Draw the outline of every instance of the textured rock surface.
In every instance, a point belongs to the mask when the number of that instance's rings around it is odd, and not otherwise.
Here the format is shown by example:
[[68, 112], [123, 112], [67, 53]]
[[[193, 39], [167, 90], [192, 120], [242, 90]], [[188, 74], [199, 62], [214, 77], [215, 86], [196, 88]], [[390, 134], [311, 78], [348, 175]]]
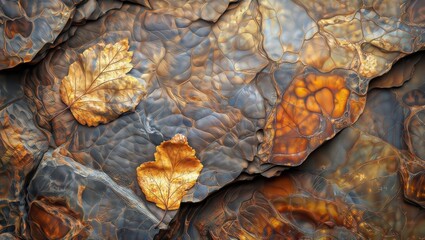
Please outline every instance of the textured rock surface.
[[[35, 59], [37, 62], [43, 58], [47, 50], [65, 41], [74, 34], [78, 26], [88, 21], [96, 20], [110, 10], [120, 8], [123, 3], [118, 1], [110, 0], [104, 0], [100, 1], [94, 0], [37, 0], [36, 2], [29, 0], [15, 0], [13, 1], [2, 1], [0, 8], [0, 32], [2, 36], [0, 39], [0, 43], [3, 47], [0, 51], [0, 70], [14, 67], [19, 64], [29, 62]], [[146, 5], [143, 2], [138, 4]]]
[[[88, 166], [103, 170], [120, 184], [140, 194], [140, 190], [136, 183], [135, 168], [142, 163], [153, 159], [154, 146], [178, 133], [187, 136], [190, 144], [197, 152], [205, 167], [197, 185], [187, 200], [202, 200], [212, 191], [234, 180], [254, 157], [259, 141], [256, 133], [264, 123], [265, 113], [261, 96], [257, 88], [250, 83], [255, 76], [268, 62], [260, 53], [244, 50], [239, 55], [227, 54], [225, 48], [235, 41], [230, 33], [239, 25], [248, 24], [247, 29], [241, 29], [242, 32], [260, 28], [252, 16], [257, 14], [255, 3], [245, 2], [219, 19], [223, 23], [214, 25], [204, 22], [191, 22], [187, 20], [133, 6], [109, 13], [104, 17], [80, 28], [74, 37], [64, 43], [60, 49], [51, 52], [27, 78], [31, 84], [27, 89], [39, 105], [40, 125], [49, 128], [48, 120], [65, 107], [58, 97], [58, 90], [61, 79], [67, 74], [68, 68], [78, 54], [98, 41], [113, 42], [127, 37], [134, 52], [133, 62], [134, 68], [129, 74], [139, 79], [142, 84], [148, 86], [148, 94], [136, 109], [135, 113], [125, 115], [110, 124], [93, 128], [89, 128], [79, 125], [68, 111], [53, 118], [51, 122], [53, 136], [57, 146], [65, 144], [76, 160]], [[253, 39], [253, 47], [258, 46], [261, 37], [259, 32], [245, 33]], [[106, 21], [119, 23], [125, 20], [129, 25], [105, 24]], [[241, 11], [241, 16], [234, 13]]]
[[[398, 64], [395, 68], [382, 78], [396, 78], [395, 85], [402, 81], [406, 75], [410, 76], [402, 87], [389, 91], [377, 89], [371, 91], [363, 114], [355, 125], [346, 129], [312, 154], [301, 166], [283, 172], [281, 176], [272, 179], [256, 178], [252, 181], [235, 184], [220, 191], [205, 202], [187, 205], [182, 208], [167, 232], [162, 232], [157, 238], [186, 239], [198, 239], [202, 238], [223, 239], [235, 238], [240, 239], [298, 239], [302, 237], [348, 239], [380, 239], [385, 238], [408, 239], [420, 239], [425, 237], [424, 180], [425, 167], [424, 160], [419, 157], [417, 152], [423, 150], [423, 125], [421, 109], [425, 106], [425, 102], [420, 103], [424, 82], [425, 57], [417, 55]], [[382, 112], [393, 112], [393, 118]], [[414, 131], [414, 137], [409, 133]]]
[[[154, 227], [159, 221], [159, 217], [155, 216], [139, 199], [136, 195], [127, 189], [116, 184], [114, 180], [104, 173], [86, 167], [76, 162], [71, 158], [61, 154], [70, 154], [60, 148], [52, 152], [46, 153], [40, 165], [34, 175], [28, 187], [28, 198], [30, 206], [28, 221], [31, 225], [31, 229], [29, 238], [40, 239], [47, 237], [48, 239], [73, 238], [77, 236], [93, 239], [103, 239], [108, 238], [129, 239], [152, 238], [158, 230]], [[59, 225], [52, 229], [51, 224]]]
[[302, 237], [317, 238], [356, 239], [380, 239], [385, 238], [408, 239], [419, 239], [425, 237], [425, 210], [410, 204], [405, 201], [398, 173], [401, 167], [402, 157], [391, 145], [382, 141], [355, 128], [349, 128], [344, 130], [334, 139], [312, 154], [302, 166], [286, 171], [279, 177], [271, 179], [257, 178], [251, 182], [245, 182], [227, 188], [205, 202], [195, 205], [188, 205], [180, 211], [170, 231], [158, 238], [187, 239], [209, 238], [214, 239], [281, 239], [298, 239]]
[[[397, 66], [388, 74], [382, 77], [384, 80], [396, 75], [400, 79], [407, 79], [403, 86], [386, 91], [379, 89], [372, 90], [369, 94], [369, 99], [363, 115], [355, 125], [364, 132], [376, 136], [389, 143], [403, 153], [400, 169], [400, 173], [404, 188], [404, 194], [407, 199], [425, 208], [425, 158], [424, 154], [425, 138], [425, 123], [424, 118], [425, 110], [425, 83], [424, 79], [425, 69], [425, 59], [423, 54], [411, 57], [400, 64], [403, 65], [410, 61], [410, 67], [401, 68]], [[409, 68], [412, 69], [410, 74], [399, 74]], [[391, 113], [390, 117], [387, 113]], [[405, 76], [412, 76], [407, 78]]]
[[[154, 160], [155, 147], [179, 133], [186, 136], [204, 167], [194, 187], [184, 197], [183, 202], [204, 202], [193, 205], [188, 204], [179, 212], [171, 229], [162, 236], [229, 238], [233, 236], [252, 238], [292, 234], [293, 238], [328, 236], [340, 238], [424, 237], [424, 163], [425, 101], [423, 52], [401, 60], [392, 71], [384, 75], [398, 59], [422, 49], [425, 43], [425, 20], [422, 1], [394, 1], [224, 0], [215, 1], [199, 0], [60, 1], [48, 0], [33, 2], [21, 0], [1, 2], [0, 13], [1, 30], [0, 69], [13, 68], [0, 73], [0, 238], [64, 239], [137, 239], [152, 238], [160, 231], [155, 227], [166, 213], [160, 228], [165, 228], [178, 211], [164, 212], [146, 199], [137, 182], [136, 168], [143, 163]], [[60, 98], [60, 87], [71, 66], [85, 50], [104, 44], [113, 44], [127, 39], [132, 55], [130, 75], [148, 90], [134, 110], [118, 116], [114, 121], [94, 127], [80, 125]], [[310, 153], [347, 127], [343, 132], [309, 157]], [[239, 180], [251, 181], [223, 189], [227, 185]], [[279, 177], [268, 181], [258, 175]]]
[[47, 0], [45, 1], [40, 1], [36, 4], [32, 4], [31, 1], [9, 1], [7, 4], [6, 1], [2, 1], [0, 14], [1, 20], [0, 31], [3, 35], [0, 39], [0, 44], [2, 48], [0, 52], [0, 69], [13, 67], [22, 62], [29, 62], [43, 48], [45, 44], [53, 42], [65, 26], [70, 17], [75, 7], [80, 1], [75, 2], [71, 1]]
[[1, 95], [0, 102], [0, 233], [7, 232], [15, 233], [19, 235], [26, 228], [26, 224], [23, 219], [26, 215], [25, 210], [26, 187], [28, 183], [28, 175], [38, 164], [43, 154], [48, 149], [48, 142], [46, 137], [41, 130], [39, 130], [34, 120], [33, 114], [29, 107], [30, 106], [24, 97], [22, 89], [18, 83], [22, 82], [22, 76], [19, 74], [8, 74], [2, 73], [0, 77], [1, 86], [0, 91]]
[[[158, 7], [168, 5], [158, 2], [156, 11], [134, 6], [125, 6], [118, 10], [111, 11], [97, 21], [89, 23], [77, 29], [75, 35], [57, 49], [53, 50], [28, 77], [30, 93], [39, 106], [40, 125], [49, 129], [49, 120], [56, 145], [66, 144], [76, 161], [101, 169], [120, 183], [139, 193], [134, 176], [123, 163], [131, 159], [135, 166], [153, 157], [152, 146], [170, 138], [179, 132], [186, 136], [205, 166], [198, 183], [186, 198], [187, 202], [203, 200], [211, 192], [218, 189], [237, 178], [241, 172], [261, 173], [270, 168], [271, 164], [288, 166], [299, 165], [311, 151], [336, 133], [356, 120], [364, 106], [368, 82], [371, 78], [388, 70], [392, 62], [407, 53], [415, 51], [423, 45], [421, 37], [425, 30], [415, 25], [397, 20], [387, 21], [362, 6], [349, 6], [354, 9], [344, 13], [354, 19], [349, 21], [335, 15], [323, 21], [321, 15], [310, 19], [308, 6], [290, 3], [304, 18], [288, 16], [290, 9], [273, 2], [240, 1], [231, 6], [215, 23], [196, 21], [197, 17], [181, 15], [177, 8]], [[129, 73], [148, 86], [148, 95], [138, 106], [135, 113], [126, 115], [109, 125], [91, 129], [78, 125], [68, 112], [57, 115], [65, 106], [58, 97], [59, 84], [78, 54], [98, 42], [115, 42], [128, 37], [131, 50], [136, 52], [133, 58], [134, 69]], [[286, 21], [288, 26], [297, 26], [302, 23], [305, 32], [293, 34], [294, 38], [286, 39], [283, 35], [275, 40], [276, 32], [281, 32], [272, 21]], [[346, 36], [346, 30], [355, 29], [364, 33], [355, 40], [334, 38], [333, 35]], [[293, 52], [295, 59], [278, 58], [267, 49], [281, 49], [287, 54]], [[397, 34], [400, 28], [404, 30], [397, 42], [392, 43], [391, 34]], [[281, 8], [280, 13], [275, 16], [269, 12], [269, 5]], [[115, 129], [123, 133], [101, 138], [105, 133]], [[105, 144], [114, 145], [102, 151], [98, 149]], [[140, 146], [137, 150], [129, 149], [130, 146]], [[388, 30], [379, 32], [372, 27]]]
[[[401, 14], [409, 4], [395, 1], [385, 5], [389, 8], [374, 12], [369, 9], [379, 4], [373, 2], [349, 1], [344, 4], [324, 1], [298, 1], [294, 2], [289, 1], [260, 1], [264, 41], [263, 45], [268, 57], [277, 64], [277, 69], [287, 68], [288, 63], [297, 64], [296, 71], [289, 72], [292, 76], [289, 87], [283, 86], [281, 98], [270, 115], [266, 129], [273, 138], [271, 142], [264, 142], [261, 151], [272, 151], [266, 161], [277, 164], [292, 165], [300, 165], [309, 153], [326, 140], [332, 137], [341, 129], [350, 125], [357, 119], [364, 105], [365, 96], [370, 79], [386, 72], [395, 60], [422, 47], [424, 43], [423, 37], [424, 29], [409, 21], [402, 21]], [[295, 27], [291, 34], [284, 34], [287, 25]], [[279, 82], [279, 76], [274, 80]]]

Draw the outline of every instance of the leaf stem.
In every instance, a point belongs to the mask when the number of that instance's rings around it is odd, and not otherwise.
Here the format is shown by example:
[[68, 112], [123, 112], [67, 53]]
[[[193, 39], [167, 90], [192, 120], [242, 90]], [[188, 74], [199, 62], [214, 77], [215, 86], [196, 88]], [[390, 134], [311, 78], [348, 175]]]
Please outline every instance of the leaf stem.
[[70, 106], [68, 106], [66, 107], [53, 115], [51, 118], [47, 119], [48, 121], [49, 122], [53, 120], [55, 118], [60, 115], [64, 112], [70, 108]]
[[168, 209], [169, 208], [166, 208], [164, 214], [161, 219], [159, 223], [155, 226], [155, 229], [157, 229], [164, 220], [166, 215], [167, 215]]

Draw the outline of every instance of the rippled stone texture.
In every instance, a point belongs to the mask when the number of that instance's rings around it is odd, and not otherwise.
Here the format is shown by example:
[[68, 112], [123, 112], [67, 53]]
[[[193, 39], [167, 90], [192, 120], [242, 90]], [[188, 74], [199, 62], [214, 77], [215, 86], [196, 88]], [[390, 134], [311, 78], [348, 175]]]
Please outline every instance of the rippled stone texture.
[[[12, 186], [19, 190], [2, 198], [0, 234], [5, 237], [46, 238], [152, 238], [159, 230], [155, 228], [165, 213], [147, 200], [137, 183], [136, 167], [153, 159], [156, 146], [178, 134], [185, 135], [204, 167], [196, 184], [184, 197], [183, 202], [207, 202], [185, 208], [175, 219], [183, 219], [186, 212], [189, 226], [178, 220], [170, 231], [192, 237], [206, 236], [215, 237], [245, 236], [255, 238], [291, 232], [293, 237], [330, 235], [347, 238], [423, 235], [423, 231], [412, 223], [423, 224], [423, 173], [424, 91], [422, 87], [420, 54], [404, 60], [389, 73], [371, 82], [372, 91], [368, 92], [370, 80], [388, 71], [396, 60], [424, 48], [425, 30], [422, 1], [383, 1], [235, 0], [192, 0], [66, 1], [40, 0], [38, 5], [24, 0], [2, 4], [0, 15], [4, 43], [0, 55], [0, 68], [11, 68], [22, 62], [32, 62], [14, 68], [5, 74], [9, 79], [0, 84], [1, 128], [0, 157], [7, 174], [1, 176], [1, 186]], [[120, 115], [114, 121], [94, 127], [79, 124], [60, 98], [60, 87], [71, 66], [85, 50], [104, 44], [113, 44], [127, 39], [132, 54], [130, 75], [146, 88], [147, 92], [133, 112]], [[160, 227], [165, 228], [177, 211], [168, 211]], [[253, 180], [248, 183], [220, 190], [238, 180]], [[258, 175], [279, 177], [271, 181], [253, 177]], [[336, 139], [319, 147], [347, 127]], [[12, 75], [23, 70], [23, 75]], [[365, 112], [355, 124], [364, 108]], [[58, 229], [48, 226], [54, 223]]]
[[[27, 92], [38, 104], [39, 124], [52, 131], [54, 140], [57, 146], [64, 145], [72, 154], [75, 160], [87, 166], [102, 170], [119, 184], [132, 190], [139, 195], [142, 195], [136, 180], [136, 167], [142, 163], [153, 159], [154, 146], [178, 133], [187, 136], [189, 143], [198, 153], [204, 167], [197, 184], [186, 200], [202, 200], [211, 192], [234, 180], [254, 157], [259, 141], [257, 133], [264, 123], [265, 112], [260, 94], [254, 83], [250, 83], [258, 72], [267, 64], [266, 58], [257, 52], [251, 52], [250, 47], [257, 49], [261, 37], [258, 24], [255, 20], [257, 15], [255, 2], [246, 1], [225, 13], [215, 25], [205, 22], [192, 22], [188, 20], [134, 6], [127, 6], [118, 11], [112, 11], [97, 21], [85, 25], [78, 29], [74, 37], [63, 44], [61, 48], [51, 52], [28, 76]], [[123, 38], [128, 38], [133, 57], [134, 69], [128, 73], [138, 79], [142, 84], [147, 86], [147, 96], [139, 105], [134, 113], [124, 115], [111, 123], [94, 128], [88, 128], [78, 124], [68, 111], [50, 120], [57, 113], [66, 107], [58, 97], [60, 81], [67, 73], [69, 66], [75, 59], [77, 55], [98, 41], [114, 42]], [[246, 49], [237, 49], [238, 55], [230, 54], [233, 46]], [[234, 38], [232, 34], [237, 27], [241, 37]], [[122, 22], [130, 23], [123, 25], [118, 23]], [[117, 24], [106, 24], [111, 21]]]
[[[31, 229], [29, 238], [40, 239], [74, 238], [78, 236], [82, 238], [99, 239], [111, 238], [128, 239], [153, 238], [158, 230], [154, 227], [159, 221], [159, 217], [152, 213], [136, 195], [128, 189], [117, 185], [115, 181], [104, 173], [84, 166], [66, 155], [70, 155], [66, 150], [59, 148], [52, 152], [47, 152], [28, 186], [28, 199], [30, 203], [29, 218]], [[57, 227], [52, 229], [51, 225], [56, 223]]]
[[194, 21], [201, 19], [207, 21], [216, 22], [220, 17], [227, 9], [230, 3], [240, 1], [238, 0], [219, 0], [215, 1], [203, 0], [184, 0], [180, 1], [166, 0], [156, 0], [148, 2], [150, 7], [158, 12], [163, 12], [167, 14], [172, 14], [178, 17], [185, 18]]
[[[382, 89], [374, 89], [368, 94], [369, 99], [363, 115], [356, 124], [362, 130], [375, 136], [379, 137], [401, 151], [403, 154], [400, 172], [404, 185], [404, 193], [407, 199], [425, 208], [425, 158], [424, 154], [425, 138], [425, 123], [424, 119], [425, 107], [425, 83], [424, 79], [425, 69], [425, 56], [421, 54], [409, 58], [397, 65], [392, 71], [378, 79], [378, 83], [375, 87], [381, 87], [381, 83], [385, 82], [385, 88], [388, 82], [395, 82], [396, 87], [404, 78], [405, 83], [400, 87], [386, 91]], [[391, 81], [393, 77], [400, 80]], [[410, 72], [404, 72], [410, 70]]]
[[46, 43], [52, 43], [56, 38], [65, 26], [75, 6], [79, 1], [75, 2], [70, 1], [46, 0], [48, 1], [40, 1], [36, 4], [32, 4], [31, 1], [10, 1], [7, 3], [2, 2], [0, 9], [0, 17], [1, 21], [0, 30], [2, 34], [0, 41], [2, 48], [0, 51], [0, 69], [13, 67], [22, 62], [28, 62], [43, 48]]
[[[200, 201], [209, 194], [237, 178], [241, 172], [261, 173], [270, 168], [269, 163], [288, 166], [299, 165], [309, 153], [340, 130], [354, 122], [361, 112], [364, 105], [368, 81], [387, 70], [392, 62], [409, 52], [417, 51], [423, 44], [420, 37], [425, 30], [415, 25], [394, 20], [388, 23], [362, 6], [352, 6], [355, 10], [341, 13], [358, 20], [361, 24], [352, 26], [338, 25], [347, 19], [322, 20], [321, 16], [309, 17], [312, 10], [300, 3], [288, 3], [292, 8], [273, 2], [240, 1], [233, 4], [214, 22], [198, 21], [199, 14], [187, 16], [184, 10], [188, 3], [176, 8], [161, 2], [153, 4], [153, 11], [141, 7], [124, 5], [120, 10], [111, 11], [97, 21], [89, 23], [77, 29], [74, 36], [64, 43], [61, 47], [50, 52], [28, 77], [30, 94], [38, 104], [39, 124], [52, 131], [56, 146], [66, 144], [69, 150], [77, 161], [104, 171], [124, 186], [130, 187], [135, 192], [140, 193], [135, 180], [135, 172], [121, 164], [132, 158], [135, 166], [153, 157], [152, 145], [156, 145], [178, 133], [186, 135], [205, 166], [198, 183], [187, 197], [186, 201]], [[114, 42], [128, 37], [131, 50], [135, 52], [133, 60], [134, 69], [128, 73], [148, 85], [148, 94], [133, 114], [126, 115], [109, 125], [88, 129], [77, 124], [68, 112], [55, 116], [65, 106], [57, 96], [60, 83], [78, 54], [99, 42]], [[363, 36], [357, 40], [345, 40], [347, 47], [339, 49], [343, 40], [337, 44], [331, 35], [357, 26], [360, 31], [374, 26], [389, 29], [373, 37]], [[298, 24], [304, 24], [306, 30], [289, 39], [282, 36], [274, 40], [275, 32], [284, 32], [271, 23], [272, 17], [268, 6], [276, 6], [282, 12], [274, 17], [297, 29]], [[406, 31], [395, 44], [401, 47], [374, 46], [374, 39], [387, 39], [387, 32], [397, 32], [400, 27]], [[320, 64], [309, 62], [297, 57], [292, 59], [268, 57], [277, 55], [267, 49], [276, 49], [317, 60]], [[101, 141], [103, 134], [122, 130], [122, 135], [109, 135]], [[287, 12], [296, 9], [301, 17], [289, 17]], [[321, 46], [320, 41], [326, 46], [330, 46], [329, 50], [315, 51]], [[345, 61], [342, 57], [351, 59], [351, 64], [337, 65]], [[321, 51], [330, 53], [329, 57], [321, 56]], [[134, 151], [127, 146], [139, 146]], [[102, 150], [104, 144], [112, 144]], [[412, 43], [408, 39], [418, 39]]]
[[[293, 76], [290, 85], [282, 89], [282, 100], [278, 101], [274, 111], [270, 115], [266, 129], [273, 138], [272, 142], [265, 141], [261, 150], [271, 156], [264, 160], [272, 163], [292, 166], [301, 164], [311, 151], [342, 129], [354, 123], [360, 114], [365, 102], [365, 96], [370, 79], [386, 72], [394, 61], [421, 48], [424, 44], [423, 35], [425, 30], [413, 22], [401, 20], [401, 14], [409, 4], [395, 1], [386, 4], [388, 8], [398, 10], [394, 12], [383, 10], [376, 12], [369, 10], [379, 4], [373, 2], [349, 1], [345, 3], [335, 3], [331, 1], [273, 1], [260, 1], [264, 41], [263, 45], [268, 57], [278, 66], [276, 72], [290, 64], [296, 64], [296, 71], [288, 71]], [[297, 26], [289, 34], [285, 34], [286, 26]], [[318, 84], [312, 84], [311, 78], [317, 79]], [[338, 86], [339, 90], [331, 89]], [[311, 74], [319, 76], [314, 78]]]
[[2, 73], [0, 76], [0, 138], [0, 233], [7, 232], [15, 233], [19, 236], [27, 226], [24, 220], [25, 212], [26, 185], [28, 184], [28, 175], [38, 164], [44, 152], [47, 151], [48, 143], [46, 136], [40, 131], [35, 122], [33, 112], [31, 111], [28, 103], [24, 97], [22, 86], [18, 85], [22, 82], [22, 74], [10, 74]]
[[[159, 237], [177, 239], [198, 239], [202, 238], [223, 239], [235, 238], [240, 239], [271, 239], [275, 238], [296, 239], [300, 237], [350, 239], [380, 239], [385, 238], [418, 239], [425, 237], [425, 210], [406, 202], [403, 193], [403, 186], [400, 182], [398, 172], [403, 170], [404, 159], [401, 153], [391, 145], [354, 127], [350, 127], [312, 154], [302, 166], [283, 172], [280, 177], [269, 179], [258, 178], [250, 182], [242, 183], [226, 188], [205, 202], [195, 205], [186, 205], [180, 212], [170, 230]], [[413, 187], [423, 188], [423, 183], [416, 181]]]
[[[424, 91], [425, 54], [424, 53], [407, 58], [400, 62], [388, 73], [375, 81], [363, 114], [353, 126], [346, 129], [312, 154], [308, 158], [301, 166], [285, 171], [278, 177], [271, 179], [257, 178], [251, 181], [238, 183], [223, 189], [203, 203], [185, 205], [180, 211], [168, 231], [160, 234], [157, 238], [186, 239], [197, 239], [201, 238], [224, 239], [232, 238], [243, 239], [298, 239], [302, 237], [349, 239], [380, 239], [385, 238], [408, 239], [421, 239], [425, 237], [424, 180], [425, 167], [424, 162], [417, 154], [413, 146], [409, 130], [412, 120], [419, 129], [423, 124], [420, 115], [425, 102], [420, 103], [420, 93]], [[398, 86], [405, 81], [404, 86], [387, 91], [378, 87]], [[415, 139], [414, 144], [423, 148], [423, 136]], [[422, 130], [414, 129], [415, 136], [420, 136]]]
[[10, 68], [22, 63], [31, 62], [34, 58], [38, 61], [42, 59], [48, 49], [60, 44], [74, 34], [78, 26], [88, 21], [97, 19], [111, 9], [116, 9], [122, 7], [122, 2], [111, 0], [104, 0], [100, 1], [92, 0], [85, 1], [79, 0], [16, 0], [14, 1], [5, 1], [0, 4], [0, 33], [2, 34], [0, 40], [0, 70]]

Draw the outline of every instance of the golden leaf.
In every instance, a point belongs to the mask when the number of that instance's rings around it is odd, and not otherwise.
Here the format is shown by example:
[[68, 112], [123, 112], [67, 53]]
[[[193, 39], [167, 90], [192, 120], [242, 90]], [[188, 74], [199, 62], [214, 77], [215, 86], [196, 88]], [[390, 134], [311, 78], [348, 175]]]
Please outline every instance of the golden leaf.
[[78, 60], [70, 65], [68, 75], [62, 80], [60, 88], [60, 95], [62, 100], [70, 109], [73, 115], [80, 124], [91, 126], [96, 126], [102, 123], [106, 123], [115, 119], [121, 114], [135, 108], [140, 101], [145, 91], [144, 87], [140, 84], [136, 78], [127, 74], [133, 67], [131, 61], [133, 53], [128, 51], [129, 47], [128, 40], [124, 39], [114, 44], [106, 44], [100, 43], [86, 50], [79, 56]]
[[155, 162], [147, 162], [140, 165], [137, 169], [138, 182], [148, 201], [155, 202], [157, 207], [166, 210], [175, 210], [179, 208], [181, 201], [187, 190], [193, 187], [203, 167], [200, 161], [195, 155], [195, 150], [190, 147], [185, 136], [177, 134], [170, 140], [162, 142], [156, 149], [155, 158]]

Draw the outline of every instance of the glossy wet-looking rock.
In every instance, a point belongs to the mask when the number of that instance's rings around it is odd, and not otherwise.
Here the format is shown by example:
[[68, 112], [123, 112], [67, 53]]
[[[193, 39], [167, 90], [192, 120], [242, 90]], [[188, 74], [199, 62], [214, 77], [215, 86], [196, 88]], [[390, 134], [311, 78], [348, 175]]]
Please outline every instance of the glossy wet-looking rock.
[[[367, 105], [362, 115], [354, 125], [345, 129], [334, 138], [312, 153], [302, 165], [283, 172], [281, 176], [270, 179], [259, 178], [234, 184], [221, 190], [202, 203], [184, 205], [168, 230], [161, 233], [157, 238], [188, 239], [210, 238], [215, 239], [298, 239], [302, 237], [315, 238], [350, 239], [421, 239], [425, 237], [424, 180], [425, 174], [424, 161], [420, 156], [424, 140], [421, 128], [425, 125], [421, 115], [425, 102], [421, 102], [424, 83], [425, 56], [421, 53], [396, 64], [395, 68], [379, 80], [397, 77], [397, 82], [408, 81], [401, 87], [388, 90], [382, 89], [374, 89], [369, 92]], [[385, 81], [385, 86], [373, 84], [377, 87], [388, 87]], [[410, 73], [401, 74], [408, 68]], [[414, 136], [409, 135], [413, 128]], [[394, 113], [389, 115], [383, 112]]]
[[[372, 91], [367, 92], [370, 80], [387, 72], [399, 58], [423, 49], [425, 32], [421, 1], [350, 1], [346, 3], [331, 3], [327, 1], [207, 1], [201, 0], [179, 1], [92, 1], [80, 2], [45, 1], [36, 6], [24, 1], [2, 5], [4, 44], [1, 66], [8, 69], [0, 83], [0, 101], [2, 184], [0, 233], [10, 232], [25, 238], [153, 238], [159, 231], [156, 227], [165, 212], [146, 200], [137, 182], [136, 169], [140, 164], [154, 159], [155, 146], [179, 133], [185, 135], [204, 167], [197, 182], [184, 198], [184, 202], [208, 201], [199, 205], [185, 205], [169, 232], [182, 234], [190, 230], [196, 236], [230, 237], [234, 236], [261, 237], [262, 223], [270, 227], [269, 234], [293, 232], [295, 236], [325, 234], [356, 237], [405, 236], [422, 233], [408, 221], [420, 223], [422, 214], [413, 219], [411, 213], [424, 207], [423, 143], [425, 118], [423, 80], [418, 69], [424, 69], [420, 54], [404, 60], [389, 73], [371, 82]], [[60, 87], [71, 66], [84, 51], [100, 44], [113, 44], [127, 39], [133, 55], [129, 74], [146, 87], [147, 92], [135, 109], [106, 124], [90, 127], [79, 124], [60, 98]], [[280, 175], [275, 180], [252, 180], [241, 194], [260, 194], [264, 200], [254, 200], [236, 209], [226, 197], [231, 188], [221, 189], [232, 182], [260, 175], [270, 177]], [[230, 223], [223, 229], [213, 228], [234, 218], [228, 216], [212, 218], [202, 216], [222, 211], [229, 206], [238, 218], [258, 204], [264, 207], [259, 215], [268, 220], [253, 223], [254, 229], [243, 222]], [[401, 207], [396, 216], [382, 208], [376, 212], [376, 201], [384, 201]], [[184, 217], [209, 225], [203, 228], [179, 225]], [[358, 183], [354, 179], [362, 161], [371, 161]], [[320, 190], [311, 186], [318, 176], [327, 179]], [[177, 211], [169, 211], [160, 227], [165, 228]], [[379, 189], [384, 189], [382, 195], [370, 197], [365, 189]], [[389, 219], [384, 227], [372, 220], [379, 217]], [[276, 206], [266, 200], [285, 199]], [[335, 140], [321, 145], [347, 127]], [[392, 229], [392, 221], [407, 227]], [[30, 17], [42, 5], [45, 11]], [[39, 28], [38, 21], [53, 21]], [[380, 182], [373, 181], [381, 174], [386, 177]], [[400, 220], [399, 213], [414, 220]], [[356, 182], [365, 188], [352, 190]], [[343, 173], [354, 174], [349, 181]], [[341, 211], [350, 219], [339, 218]], [[60, 227], [53, 229], [48, 226], [54, 223]], [[28, 65], [14, 66], [24, 62], [32, 62]], [[300, 165], [296, 170], [283, 170]], [[337, 154], [348, 150], [344, 157]], [[53, 14], [57, 21], [45, 14]], [[213, 207], [224, 203], [224, 208]], [[306, 200], [307, 193], [314, 197]], [[328, 189], [336, 187], [336, 193]], [[320, 149], [309, 157], [316, 148]]]

